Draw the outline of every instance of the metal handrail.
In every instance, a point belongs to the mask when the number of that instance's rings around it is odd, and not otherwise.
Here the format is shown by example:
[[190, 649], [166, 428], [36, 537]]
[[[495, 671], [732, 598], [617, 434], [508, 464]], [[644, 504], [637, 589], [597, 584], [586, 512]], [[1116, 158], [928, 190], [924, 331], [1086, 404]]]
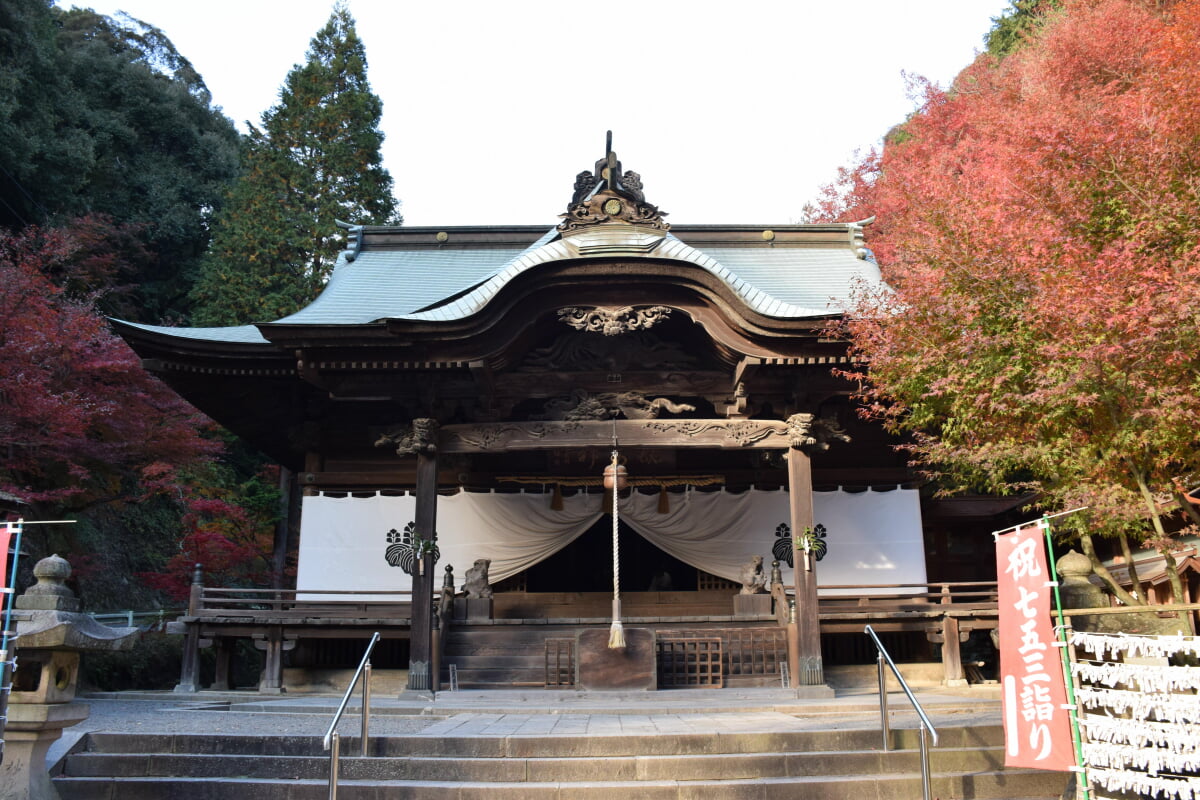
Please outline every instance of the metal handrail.
[[883, 747], [884, 752], [889, 750], [890, 733], [888, 719], [888, 708], [884, 662], [888, 665], [920, 719], [920, 740], [923, 796], [924, 800], [932, 800], [927, 734], [931, 735], [935, 747], [938, 743], [938, 736], [936, 730], [904, 679], [872, 627], [867, 625], [864, 632], [870, 636], [877, 649], [877, 662]]
[[358, 668], [350, 682], [323, 741], [324, 750], [330, 751], [329, 800], [336, 800], [340, 743], [340, 737], [336, 729], [360, 676], [364, 677], [361, 716], [360, 755], [366, 758], [368, 747], [368, 734], [370, 711], [370, 688], [371, 668], [369, 659], [373, 648], [380, 638], [380, 632], [375, 632], [370, 639]]

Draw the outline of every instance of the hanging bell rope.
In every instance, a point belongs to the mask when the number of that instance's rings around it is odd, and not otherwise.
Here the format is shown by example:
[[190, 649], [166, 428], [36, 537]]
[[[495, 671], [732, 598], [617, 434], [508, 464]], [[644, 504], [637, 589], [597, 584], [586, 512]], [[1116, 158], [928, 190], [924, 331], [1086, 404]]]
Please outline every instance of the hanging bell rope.
[[615, 418], [614, 420], [612, 462], [604, 469], [603, 487], [612, 491], [612, 518], [613, 586], [612, 619], [608, 648], [613, 649], [624, 648], [626, 645], [621, 618], [620, 583], [619, 574], [619, 493], [627, 484], [626, 468], [619, 463], [617, 444]]
[[620, 482], [618, 470], [624, 469], [617, 462], [617, 451], [614, 449], [611, 467], [613, 472], [614, 484], [612, 491], [613, 502], [612, 513], [613, 584], [612, 619], [610, 630], [610, 637], [608, 645], [610, 649], [622, 648], [626, 646], [621, 618], [621, 610], [619, 568], [619, 498]]

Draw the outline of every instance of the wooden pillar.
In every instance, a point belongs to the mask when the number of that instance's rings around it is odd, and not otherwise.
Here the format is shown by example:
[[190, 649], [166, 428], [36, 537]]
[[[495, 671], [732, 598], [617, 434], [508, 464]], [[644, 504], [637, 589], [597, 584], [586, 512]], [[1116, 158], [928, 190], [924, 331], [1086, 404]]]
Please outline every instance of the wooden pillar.
[[269, 626], [265, 639], [256, 640], [254, 644], [256, 648], [264, 651], [264, 661], [258, 688], [259, 693], [283, 693], [285, 689], [282, 680], [284, 651], [292, 649], [294, 642], [284, 642], [282, 626]]
[[967, 683], [961, 659], [961, 645], [960, 626], [958, 618], [948, 614], [943, 617], [941, 636], [942, 658], [944, 673], [943, 685], [952, 686], [965, 686]]
[[192, 622], [186, 624], [186, 631], [184, 636], [179, 683], [174, 688], [174, 692], [198, 692], [199, 652], [200, 648], [198, 623]]
[[[824, 683], [820, 638], [816, 567], [816, 557], [806, 560], [804, 551], [799, 547], [793, 555], [798, 653], [797, 663], [790, 667], [793, 686], [820, 685]], [[814, 526], [811, 466], [809, 456], [799, 448], [793, 448], [788, 451], [789, 500], [793, 536], [799, 538]]]
[[199, 690], [199, 661], [200, 639], [199, 623], [194, 620], [198, 614], [202, 604], [203, 578], [202, 565], [195, 563], [190, 590], [188, 614], [193, 620], [185, 623], [185, 630], [179, 683], [174, 688], [174, 692], [195, 692]]
[[280, 466], [278, 486], [280, 496], [278, 510], [279, 516], [274, 535], [272, 559], [272, 587], [276, 589], [286, 588], [285, 573], [287, 556], [291, 542], [291, 531], [293, 527], [293, 511], [298, 505], [297, 483], [295, 474], [285, 467]]
[[[432, 592], [435, 562], [432, 552], [422, 557], [412, 581], [412, 604], [410, 637], [409, 690], [427, 691], [431, 689], [432, 641]], [[423, 541], [436, 541], [437, 467], [436, 449], [427, 448], [417, 451], [415, 527], [416, 535]]]
[[234, 640], [227, 637], [216, 637], [214, 642], [215, 650], [215, 667], [214, 680], [209, 689], [216, 691], [227, 691], [231, 690], [230, 676], [231, 659], [234, 647]]

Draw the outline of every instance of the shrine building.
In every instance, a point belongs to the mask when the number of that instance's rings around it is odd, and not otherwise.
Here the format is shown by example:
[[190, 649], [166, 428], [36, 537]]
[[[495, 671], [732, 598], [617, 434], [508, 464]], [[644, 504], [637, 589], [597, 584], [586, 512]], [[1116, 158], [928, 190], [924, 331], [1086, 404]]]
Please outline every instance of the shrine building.
[[[859, 418], [851, 384], [836, 373], [848, 363], [846, 344], [826, 335], [857, 287], [882, 281], [860, 224], [672, 226], [646, 197], [639, 174], [624, 170], [609, 142], [605, 156], [579, 175], [558, 222], [534, 226], [426, 227], [346, 226], [347, 244], [321, 296], [285, 319], [227, 328], [176, 328], [114, 323], [151, 370], [202, 411], [280, 463], [301, 494], [295, 587], [208, 587], [198, 575], [189, 612], [178, 628], [188, 634], [181, 689], [197, 689], [196, 650], [209, 642], [219, 648], [215, 686], [227, 689], [230, 642], [247, 637], [265, 652], [261, 689], [280, 690], [353, 665], [372, 630], [384, 637], [375, 664], [407, 671], [407, 688], [421, 690], [445, 685], [652, 688], [680, 685], [826, 685], [826, 669], [873, 659], [861, 631], [868, 621], [907, 659], [941, 661], [948, 682], [963, 680], [958, 644], [995, 626], [993, 590], [994, 567], [976, 557], [975, 540], [1000, 526], [1012, 504], [991, 499], [931, 501], [882, 427]], [[615, 462], [626, 474], [626, 488], [605, 491], [601, 474]], [[606, 646], [618, 626], [626, 634], [623, 648]]]

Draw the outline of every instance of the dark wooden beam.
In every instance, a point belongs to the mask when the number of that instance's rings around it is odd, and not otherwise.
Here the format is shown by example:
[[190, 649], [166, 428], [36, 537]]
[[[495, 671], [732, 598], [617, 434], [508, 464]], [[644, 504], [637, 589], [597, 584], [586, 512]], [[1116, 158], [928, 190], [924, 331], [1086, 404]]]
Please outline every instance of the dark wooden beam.
[[[659, 447], [727, 449], [785, 449], [791, 445], [786, 422], [770, 420], [659, 420], [650, 420], [617, 420], [615, 424], [615, 433], [622, 447]], [[452, 425], [442, 426], [438, 447], [440, 453], [453, 454], [504, 452], [515, 450], [543, 450], [563, 448], [603, 447], [612, 443], [614, 423], [609, 421], [582, 421], [578, 422], [516, 422]]]

